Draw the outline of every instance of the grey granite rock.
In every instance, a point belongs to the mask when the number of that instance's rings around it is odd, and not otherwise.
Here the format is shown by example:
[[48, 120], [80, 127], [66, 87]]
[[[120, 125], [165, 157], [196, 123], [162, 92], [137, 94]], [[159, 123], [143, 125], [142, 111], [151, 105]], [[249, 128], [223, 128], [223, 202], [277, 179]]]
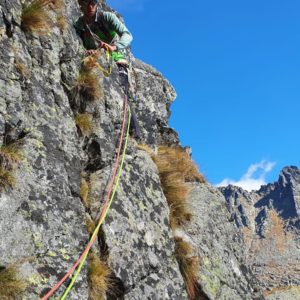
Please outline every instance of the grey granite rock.
[[[24, 297], [33, 299], [43, 294], [67, 271], [82, 252], [88, 240], [85, 224], [85, 210], [79, 198], [81, 171], [87, 172], [96, 179], [98, 174], [110, 169], [114, 159], [115, 149], [121, 122], [121, 114], [124, 96], [118, 82], [118, 72], [115, 64], [110, 79], [98, 73], [104, 96], [99, 101], [93, 102], [84, 101], [84, 111], [93, 114], [94, 133], [89, 137], [78, 135], [74, 120], [74, 113], [78, 112], [78, 107], [72, 103], [72, 85], [79, 69], [83, 48], [71, 25], [79, 11], [74, 1], [66, 1], [66, 11], [70, 24], [62, 34], [55, 25], [49, 35], [40, 36], [23, 32], [20, 28], [21, 5], [19, 1], [1, 1], [0, 32], [1, 51], [0, 58], [0, 130], [1, 144], [17, 142], [21, 144], [23, 160], [16, 171], [16, 188], [2, 191], [0, 197], [0, 238], [1, 267], [25, 259], [20, 268], [20, 272], [31, 284]], [[167, 221], [168, 211], [155, 166], [142, 152], [136, 152], [136, 142], [130, 141], [124, 178], [109, 217], [102, 230], [110, 253], [109, 264], [124, 286], [128, 299], [139, 298], [142, 293], [154, 299], [186, 299], [182, 278], [177, 264], [173, 257], [174, 242]], [[157, 71], [141, 62], [135, 64], [139, 89], [138, 113], [145, 140], [155, 143], [159, 140], [169, 117], [169, 106], [175, 95], [173, 89]], [[87, 272], [85, 267], [71, 294], [72, 299], [88, 299]], [[149, 83], [154, 90], [146, 93], [144, 89]], [[26, 73], [21, 73], [16, 64], [21, 63]], [[100, 210], [100, 202], [94, 205], [94, 210]], [[99, 185], [104, 184], [99, 177]], [[137, 177], [142, 181], [137, 185]]]
[[[97, 221], [103, 202], [107, 184], [115, 158], [115, 152], [121, 127], [124, 95], [119, 83], [117, 65], [113, 65], [112, 75], [106, 78], [99, 70], [97, 74], [103, 95], [93, 101], [82, 95], [74, 93], [74, 82], [80, 69], [84, 49], [72, 26], [72, 22], [80, 14], [76, 1], [66, 1], [65, 13], [68, 26], [64, 31], [54, 24], [49, 33], [43, 36], [24, 32], [21, 28], [21, 0], [0, 0], [0, 146], [16, 143], [21, 150], [23, 158], [15, 171], [16, 187], [0, 191], [0, 268], [19, 261], [20, 276], [31, 282], [22, 299], [37, 299], [59, 280], [73, 264], [85, 248], [89, 237], [86, 227], [86, 216]], [[187, 299], [183, 278], [174, 255], [174, 234], [169, 227], [169, 211], [155, 164], [145, 152], [138, 150], [136, 141], [130, 136], [124, 168], [114, 202], [95, 243], [94, 250], [105, 258], [112, 271], [116, 289], [115, 294], [107, 293], [107, 299], [121, 299], [182, 300]], [[265, 258], [262, 254], [256, 259], [257, 264], [248, 258], [249, 248], [232, 220], [241, 228], [249, 227], [255, 235], [259, 229], [264, 235], [268, 228], [264, 224], [270, 211], [271, 203], [259, 202], [259, 195], [238, 191], [226, 202], [231, 213], [227, 212], [224, 197], [214, 188], [207, 184], [190, 184], [194, 187], [189, 201], [195, 214], [191, 222], [174, 233], [192, 243], [202, 260], [199, 282], [207, 299], [258, 299], [261, 293], [255, 275], [259, 277]], [[168, 126], [170, 107], [176, 96], [173, 87], [157, 70], [131, 56], [133, 69], [131, 93], [144, 141], [153, 147], [159, 144], [179, 145], [178, 134]], [[271, 186], [260, 191], [260, 197], [265, 197], [273, 191], [280, 190], [280, 195], [272, 203], [282, 218], [287, 216], [290, 222], [288, 227], [292, 230], [299, 227], [299, 174], [295, 168], [289, 168], [282, 173], [278, 186]], [[70, 295], [70, 299], [89, 299], [89, 294], [86, 263]], [[93, 131], [90, 135], [82, 133], [75, 123], [75, 116], [79, 113], [90, 113]], [[80, 182], [83, 175], [89, 178], [91, 202], [89, 207], [84, 207], [80, 198]], [[257, 227], [253, 215], [261, 213], [261, 227]], [[294, 265], [295, 276], [286, 281], [297, 283], [298, 279]], [[100, 60], [101, 64], [106, 65], [104, 55]], [[294, 248], [295, 260], [299, 252]], [[109, 7], [101, 0], [103, 7]]]
[[226, 202], [222, 194], [215, 188], [207, 184], [194, 183], [192, 189], [188, 202], [194, 218], [185, 226], [183, 231], [175, 233], [195, 246], [201, 259], [200, 272], [199, 277], [201, 286], [206, 295], [211, 299], [261, 299], [261, 293], [256, 281], [246, 263], [246, 257], [242, 237], [239, 231], [231, 220], [231, 217], [226, 208]]

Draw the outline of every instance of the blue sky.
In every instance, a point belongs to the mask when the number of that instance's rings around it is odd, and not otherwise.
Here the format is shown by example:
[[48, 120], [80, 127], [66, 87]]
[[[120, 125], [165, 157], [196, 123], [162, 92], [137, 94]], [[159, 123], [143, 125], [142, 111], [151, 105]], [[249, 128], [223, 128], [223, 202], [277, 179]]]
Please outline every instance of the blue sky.
[[190, 145], [193, 150], [193, 157], [208, 180], [213, 184], [233, 182], [249, 189], [256, 188], [261, 184], [277, 180], [279, 172], [284, 166], [293, 165], [300, 166], [299, 114], [300, 110], [300, 20], [299, 16], [300, 1], [258, 0], [247, 1], [235, 0], [212, 0], [208, 1], [194, 0], [187, 1], [155, 0], [108, 0], [109, 4], [121, 13], [134, 37], [132, 48], [134, 55], [157, 68], [172, 84], [176, 89], [178, 96], [172, 107], [172, 114], [170, 123], [179, 133], [182, 145]]

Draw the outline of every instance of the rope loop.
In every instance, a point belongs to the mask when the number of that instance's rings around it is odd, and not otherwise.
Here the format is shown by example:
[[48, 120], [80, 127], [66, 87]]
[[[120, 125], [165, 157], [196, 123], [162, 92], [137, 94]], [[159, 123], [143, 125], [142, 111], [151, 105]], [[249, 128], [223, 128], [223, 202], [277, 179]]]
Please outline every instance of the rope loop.
[[112, 73], [112, 57], [109, 50], [106, 50], [106, 59], [109, 65], [109, 66], [107, 71], [103, 66], [101, 66], [98, 59], [98, 67], [100, 70], [104, 75], [104, 76], [109, 77]]

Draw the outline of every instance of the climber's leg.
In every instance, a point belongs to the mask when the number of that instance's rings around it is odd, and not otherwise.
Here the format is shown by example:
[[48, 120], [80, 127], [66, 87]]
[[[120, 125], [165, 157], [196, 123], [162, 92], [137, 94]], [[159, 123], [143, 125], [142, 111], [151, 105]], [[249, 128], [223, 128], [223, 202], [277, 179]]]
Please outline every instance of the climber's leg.
[[141, 140], [142, 136], [141, 133], [136, 116], [135, 112], [128, 96], [129, 87], [128, 74], [128, 69], [126, 65], [121, 64], [117, 64], [119, 69], [119, 74], [120, 84], [124, 90], [124, 93], [127, 95], [128, 99], [128, 103], [130, 108], [131, 114], [131, 120], [132, 128], [134, 132], [133, 134], [134, 136], [137, 140]]

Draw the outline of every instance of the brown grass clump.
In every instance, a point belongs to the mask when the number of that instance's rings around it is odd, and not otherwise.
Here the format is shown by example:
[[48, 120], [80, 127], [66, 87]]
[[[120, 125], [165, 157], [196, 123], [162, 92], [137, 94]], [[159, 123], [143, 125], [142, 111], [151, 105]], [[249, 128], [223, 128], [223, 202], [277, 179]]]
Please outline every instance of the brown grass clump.
[[0, 191], [2, 191], [9, 187], [11, 188], [15, 187], [16, 182], [15, 178], [13, 174], [15, 169], [21, 160], [22, 159], [22, 155], [21, 155], [19, 146], [16, 144], [12, 144], [5, 146], [1, 146], [0, 151]]
[[92, 235], [93, 234], [96, 227], [96, 224], [88, 214], [87, 214], [86, 218], [86, 222], [87, 232], [88, 232], [91, 237]]
[[199, 270], [200, 266], [199, 257], [194, 255], [194, 250], [190, 244], [184, 241], [180, 238], [176, 238], [175, 249], [175, 255], [178, 262], [181, 273], [183, 276], [189, 298], [193, 300], [196, 299], [200, 299], [199, 296], [201, 289], [198, 283], [198, 278]]
[[27, 6], [34, 6], [40, 8], [48, 9], [49, 8], [53, 10], [63, 10], [64, 8], [64, 0], [36, 0], [28, 1], [28, 0], [25, 2]]
[[87, 136], [91, 134], [93, 129], [92, 118], [91, 114], [87, 113], [82, 113], [84, 114], [78, 114], [75, 118], [75, 122], [76, 124], [79, 128], [81, 132], [84, 136]]
[[51, 24], [51, 20], [46, 9], [46, 7], [49, 3], [50, 1], [36, 0], [35, 0], [31, 2], [27, 1], [23, 7], [22, 14], [21, 26], [24, 31], [29, 32], [35, 32], [41, 34], [46, 34], [49, 30], [50, 32]]
[[170, 224], [173, 229], [191, 220], [192, 214], [186, 202], [190, 189], [186, 182], [189, 181], [193, 181], [204, 182], [204, 178], [198, 171], [194, 163], [183, 149], [179, 147], [172, 147], [160, 146], [156, 155], [151, 155], [158, 168], [159, 173], [164, 193], [167, 199], [170, 210]]
[[63, 31], [67, 29], [66, 28], [68, 27], [68, 24], [66, 19], [64, 15], [58, 15], [56, 19], [56, 23], [59, 28]]
[[149, 154], [150, 157], [153, 157], [154, 156], [154, 152], [147, 144], [143, 143], [139, 144], [138, 144], [137, 148], [144, 151]]
[[45, 3], [49, 3], [46, 5], [49, 5], [52, 9], [60, 11], [64, 10], [64, 5], [65, 7], [64, 0], [41, 0]]
[[56, 10], [59, 12], [62, 12], [64, 7], [64, 0], [37, 0], [29, 1], [27, 0], [24, 5], [22, 11], [21, 26], [24, 31], [31, 32], [35, 32], [41, 34], [47, 34], [50, 30], [53, 24], [53, 23], [49, 15], [49, 9]]
[[19, 299], [19, 298], [28, 285], [24, 280], [18, 279], [17, 274], [17, 269], [15, 265], [11, 266], [2, 270], [0, 270], [0, 298], [3, 299]]
[[1, 192], [7, 188], [10, 187], [10, 188], [14, 188], [16, 184], [16, 181], [14, 175], [13, 176], [12, 171], [8, 171], [4, 169], [2, 168], [4, 167], [0, 167], [0, 192]]
[[56, 19], [56, 24], [60, 29], [61, 31], [65, 31], [68, 26], [68, 24], [67, 20], [65, 16], [65, 5], [64, 0], [53, 0], [53, 4], [52, 5], [57, 14]]
[[98, 99], [103, 96], [103, 93], [99, 83], [99, 77], [96, 72], [99, 65], [98, 63], [97, 56], [90, 55], [85, 58], [82, 62], [81, 69], [74, 84], [73, 91], [74, 97], [80, 96], [89, 100], [93, 101]]
[[99, 99], [102, 95], [102, 91], [99, 84], [98, 78], [96, 74], [90, 71], [86, 70], [81, 70], [74, 85], [74, 88], [75, 94], [78, 94], [85, 98], [87, 98], [92, 101]]
[[84, 178], [81, 179], [80, 197], [82, 201], [83, 205], [84, 203], [85, 208], [89, 208], [91, 203], [91, 199], [90, 194], [91, 190], [91, 186], [90, 182], [89, 182]]
[[[159, 147], [156, 155], [154, 155], [152, 151], [150, 151], [148, 146], [141, 145], [139, 148], [148, 152], [156, 164], [157, 165], [164, 193], [168, 202], [170, 210], [170, 225], [173, 230], [191, 220], [192, 216], [192, 213], [187, 203], [187, 199], [190, 192], [190, 187], [186, 182], [195, 181], [205, 183], [204, 177], [199, 172], [195, 164], [185, 150], [179, 147], [169, 147], [163, 146]], [[175, 238], [175, 256], [178, 262], [180, 270], [184, 280], [189, 298], [192, 300], [208, 299], [206, 295], [203, 292], [198, 282], [198, 277], [200, 265], [199, 257], [195, 255], [195, 252], [192, 246], [181, 238]]]
[[158, 149], [158, 153], [154, 159], [161, 173], [165, 173], [167, 174], [176, 172], [177, 173], [181, 173], [185, 181], [195, 181], [199, 182], [204, 183], [205, 181], [204, 177], [200, 174], [195, 163], [191, 159], [189, 155], [185, 150], [180, 147], [174, 147], [160, 146]]
[[110, 287], [110, 281], [111, 271], [109, 267], [102, 261], [101, 260], [96, 253], [92, 252], [89, 255], [88, 278], [90, 295], [89, 295], [91, 300], [103, 300], [105, 299], [105, 295], [109, 289]]
[[167, 176], [162, 180], [163, 190], [169, 205], [170, 211], [170, 225], [174, 230], [178, 226], [184, 225], [186, 222], [191, 220], [192, 214], [186, 202], [188, 196], [191, 190], [182, 178], [180, 173], [174, 173]]
[[99, 64], [98, 61], [99, 55], [100, 57], [100, 53], [98, 50], [98, 54], [94, 55], [90, 55], [84, 58], [82, 62], [82, 70], [87, 72], [90, 71], [94, 70], [94, 69], [98, 68]]
[[82, 178], [81, 181], [80, 195], [81, 199], [85, 206], [87, 206], [88, 202], [89, 191], [89, 187], [88, 183], [85, 178]]
[[24, 63], [23, 63], [18, 59], [15, 60], [15, 64], [16, 70], [17, 70], [19, 74], [21, 74], [23, 78], [29, 78], [30, 76], [30, 72], [27, 67], [26, 67]]
[[0, 165], [3, 169], [7, 170], [11, 170], [22, 160], [21, 149], [20, 151], [20, 146], [16, 144], [8, 144], [10, 145], [2, 146], [0, 148]]

